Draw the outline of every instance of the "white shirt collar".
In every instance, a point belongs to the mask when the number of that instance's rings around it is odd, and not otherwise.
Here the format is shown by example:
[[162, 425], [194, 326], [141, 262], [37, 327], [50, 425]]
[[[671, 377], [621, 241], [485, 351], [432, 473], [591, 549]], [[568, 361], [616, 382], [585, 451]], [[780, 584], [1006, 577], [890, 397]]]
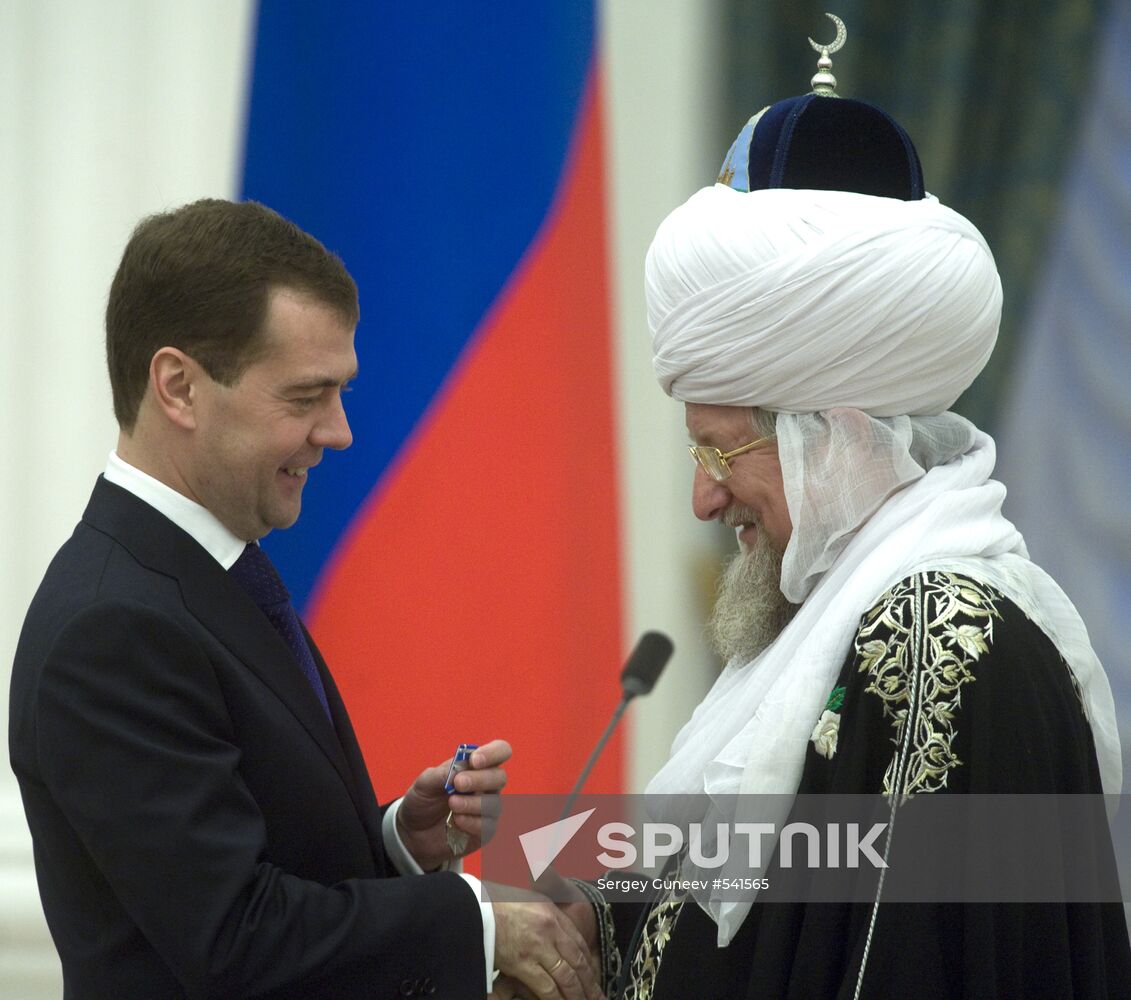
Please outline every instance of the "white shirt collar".
[[246, 542], [236, 536], [206, 508], [174, 490], [167, 485], [124, 461], [112, 450], [103, 474], [106, 480], [126, 490], [155, 509], [187, 533], [227, 570], [233, 565], [245, 548]]

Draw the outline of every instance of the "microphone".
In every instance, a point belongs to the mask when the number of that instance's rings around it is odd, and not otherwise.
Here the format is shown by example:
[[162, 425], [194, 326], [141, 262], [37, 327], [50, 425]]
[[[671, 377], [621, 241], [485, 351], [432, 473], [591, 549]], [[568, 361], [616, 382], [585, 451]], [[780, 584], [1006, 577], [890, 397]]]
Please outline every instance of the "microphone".
[[631, 700], [638, 696], [649, 694], [674, 651], [673, 643], [667, 635], [652, 630], [642, 635], [629, 657], [621, 674], [622, 697], [611, 719], [587, 761], [568, 798], [561, 814], [561, 820], [566, 818], [598, 758]]
[[626, 663], [621, 675], [623, 698], [625, 704], [633, 698], [650, 692], [674, 651], [674, 647], [670, 638], [661, 632], [649, 631], [641, 637]]

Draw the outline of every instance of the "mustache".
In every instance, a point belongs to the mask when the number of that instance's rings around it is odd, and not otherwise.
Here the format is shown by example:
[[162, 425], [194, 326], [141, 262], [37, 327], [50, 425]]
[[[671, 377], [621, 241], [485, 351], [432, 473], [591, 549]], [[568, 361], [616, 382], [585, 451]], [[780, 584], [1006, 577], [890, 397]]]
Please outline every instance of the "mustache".
[[731, 528], [736, 528], [745, 524], [753, 524], [760, 529], [762, 526], [761, 519], [753, 509], [742, 505], [735, 505], [728, 508], [721, 517], [721, 523]]

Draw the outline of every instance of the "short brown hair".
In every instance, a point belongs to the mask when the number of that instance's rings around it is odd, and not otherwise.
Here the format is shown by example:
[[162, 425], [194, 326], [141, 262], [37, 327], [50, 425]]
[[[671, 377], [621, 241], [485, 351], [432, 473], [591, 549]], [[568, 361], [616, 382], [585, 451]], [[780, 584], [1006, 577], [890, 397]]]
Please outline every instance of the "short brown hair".
[[174, 346], [194, 358], [215, 381], [232, 386], [262, 349], [262, 330], [271, 289], [283, 287], [306, 293], [339, 312], [353, 326], [359, 317], [357, 287], [340, 259], [310, 235], [263, 204], [207, 199], [143, 219], [132, 233], [110, 288], [105, 320], [107, 358], [115, 415], [123, 430], [132, 431], [146, 389], [151, 358], [161, 347]]

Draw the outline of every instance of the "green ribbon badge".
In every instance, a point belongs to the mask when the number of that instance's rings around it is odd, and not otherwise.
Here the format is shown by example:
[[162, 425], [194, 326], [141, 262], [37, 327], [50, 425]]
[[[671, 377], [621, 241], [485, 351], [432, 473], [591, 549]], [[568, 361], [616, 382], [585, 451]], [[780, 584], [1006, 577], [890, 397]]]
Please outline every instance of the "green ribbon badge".
[[836, 712], [841, 708], [845, 700], [846, 690], [844, 686], [833, 688], [825, 705], [825, 711]]

